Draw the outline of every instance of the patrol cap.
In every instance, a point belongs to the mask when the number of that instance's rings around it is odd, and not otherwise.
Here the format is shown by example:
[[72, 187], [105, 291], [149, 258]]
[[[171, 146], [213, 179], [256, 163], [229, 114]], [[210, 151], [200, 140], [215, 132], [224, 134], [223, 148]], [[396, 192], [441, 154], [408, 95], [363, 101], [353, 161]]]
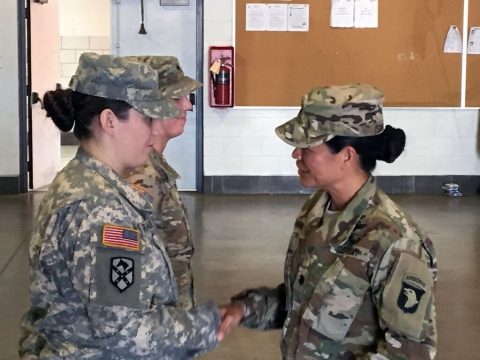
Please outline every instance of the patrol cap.
[[203, 84], [187, 76], [185, 76], [177, 58], [173, 56], [134, 56], [132, 57], [126, 57], [126, 59], [131, 59], [146, 63], [152, 67], [158, 74], [158, 78], [160, 91], [163, 96], [174, 99], [177, 99], [182, 97], [188, 95], [198, 88]]
[[83, 53], [80, 57], [78, 67], [70, 82], [69, 87], [73, 90], [84, 94], [116, 100], [123, 100], [137, 110], [147, 116], [154, 118], [175, 118], [181, 113], [173, 100], [176, 96], [180, 97], [198, 88], [201, 84], [185, 76], [178, 63], [177, 58], [170, 56], [132, 56], [122, 57], [110, 55], [100, 55], [93, 53]]
[[276, 128], [275, 132], [281, 139], [290, 145], [300, 148], [306, 148], [318, 145], [331, 139], [335, 136], [345, 136], [360, 137], [377, 135], [384, 130], [382, 109], [383, 103], [383, 95], [381, 91], [369, 84], [350, 84], [334, 86], [317, 87], [310, 90], [303, 96], [300, 112], [296, 117]]

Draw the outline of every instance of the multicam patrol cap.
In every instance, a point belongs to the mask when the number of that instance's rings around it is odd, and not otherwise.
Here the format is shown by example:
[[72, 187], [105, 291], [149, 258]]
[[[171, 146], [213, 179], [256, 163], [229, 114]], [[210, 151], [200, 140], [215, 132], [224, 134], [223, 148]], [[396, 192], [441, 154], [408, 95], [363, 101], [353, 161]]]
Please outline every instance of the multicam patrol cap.
[[147, 116], [154, 118], [175, 118], [181, 113], [173, 100], [189, 94], [202, 84], [184, 75], [177, 58], [172, 56], [128, 56], [122, 57], [110, 55], [100, 55], [93, 53], [83, 53], [80, 57], [79, 63], [76, 73], [71, 80], [69, 86], [72, 90], [85, 94], [116, 100], [123, 100], [140, 112]]
[[345, 136], [360, 137], [377, 135], [384, 130], [382, 109], [383, 103], [383, 95], [381, 91], [369, 84], [350, 84], [334, 86], [317, 87], [310, 90], [303, 96], [301, 109], [298, 115], [289, 121], [279, 126], [275, 130], [276, 134], [284, 141], [290, 145], [300, 148], [306, 148], [318, 145], [331, 139], [335, 136]]

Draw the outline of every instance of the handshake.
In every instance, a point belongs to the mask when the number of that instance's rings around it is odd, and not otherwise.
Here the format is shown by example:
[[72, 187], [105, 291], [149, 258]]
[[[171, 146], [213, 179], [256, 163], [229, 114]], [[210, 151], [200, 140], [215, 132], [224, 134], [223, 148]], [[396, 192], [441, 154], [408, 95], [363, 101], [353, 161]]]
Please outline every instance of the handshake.
[[244, 308], [243, 304], [238, 302], [234, 302], [229, 304], [221, 305], [219, 309], [220, 309], [221, 321], [219, 328], [217, 332], [217, 339], [220, 343], [232, 329], [239, 325], [244, 317]]

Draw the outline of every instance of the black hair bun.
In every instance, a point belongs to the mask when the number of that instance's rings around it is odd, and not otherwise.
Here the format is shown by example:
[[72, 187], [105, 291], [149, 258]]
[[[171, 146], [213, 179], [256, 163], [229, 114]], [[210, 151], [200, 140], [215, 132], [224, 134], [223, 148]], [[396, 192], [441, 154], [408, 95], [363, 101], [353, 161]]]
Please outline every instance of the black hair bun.
[[74, 111], [72, 103], [72, 90], [68, 89], [65, 90], [61, 89], [57, 89], [55, 90], [46, 92], [43, 98], [43, 102], [45, 109], [47, 112], [47, 117], [51, 117], [56, 126], [63, 132], [67, 132], [71, 130], [74, 124]]
[[391, 163], [396, 160], [400, 154], [404, 151], [406, 141], [406, 137], [405, 132], [401, 129], [395, 128], [387, 124], [382, 134], [382, 145], [379, 153], [376, 159]]

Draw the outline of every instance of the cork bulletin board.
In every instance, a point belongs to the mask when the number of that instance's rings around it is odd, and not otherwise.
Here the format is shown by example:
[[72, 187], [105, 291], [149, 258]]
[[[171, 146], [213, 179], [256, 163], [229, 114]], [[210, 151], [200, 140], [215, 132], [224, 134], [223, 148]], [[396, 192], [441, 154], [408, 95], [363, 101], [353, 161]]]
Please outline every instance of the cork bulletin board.
[[[460, 106], [461, 88], [461, 54], [444, 54], [443, 48], [446, 35], [450, 25], [457, 25], [461, 30], [463, 21], [463, 0], [379, 0], [378, 28], [365, 29], [353, 28], [330, 28], [330, 0], [310, 0], [272, 1], [272, 3], [309, 4], [309, 32], [287, 32], [245, 31], [246, 3], [268, 3], [260, 0], [236, 0], [235, 40], [236, 76], [235, 82], [236, 106], [298, 106], [302, 93], [315, 86], [359, 82], [371, 83], [385, 92], [385, 105], [390, 106], [412, 106], [455, 107]], [[480, 63], [471, 61], [470, 89], [479, 88], [472, 77], [480, 75]], [[480, 91], [468, 98], [470, 103], [479, 102]], [[475, 9], [469, 9], [480, 17], [480, 2], [476, 2]]]
[[[467, 77], [466, 86], [466, 107], [480, 107], [480, 54], [467, 54], [467, 66], [466, 73]], [[480, 25], [480, 1], [476, 0], [470, 0], [469, 5], [469, 12], [468, 27], [469, 29], [474, 26], [479, 27]]]

